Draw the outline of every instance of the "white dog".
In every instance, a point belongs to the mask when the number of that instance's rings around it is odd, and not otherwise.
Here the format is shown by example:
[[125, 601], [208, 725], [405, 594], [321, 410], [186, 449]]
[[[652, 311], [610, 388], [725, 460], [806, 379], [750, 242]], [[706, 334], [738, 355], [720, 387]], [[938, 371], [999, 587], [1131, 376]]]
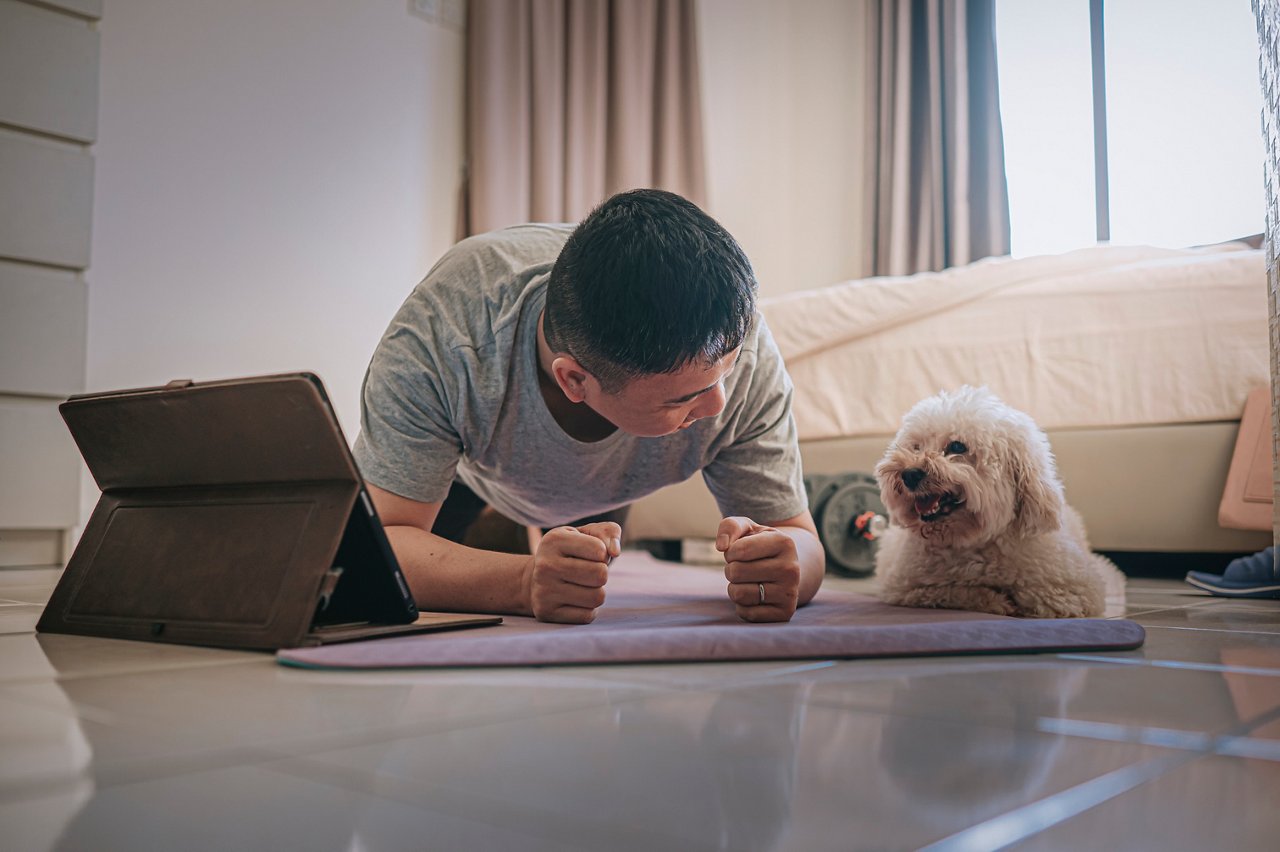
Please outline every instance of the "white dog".
[[1091, 552], [1079, 514], [1066, 505], [1048, 440], [1028, 415], [1009, 407], [988, 391], [967, 386], [923, 400], [911, 409], [875, 471], [892, 525], [882, 537], [875, 561], [883, 601], [902, 606], [951, 608], [1030, 617], [1089, 617], [1102, 615], [1109, 592], [1123, 594], [1124, 577], [1110, 561]]

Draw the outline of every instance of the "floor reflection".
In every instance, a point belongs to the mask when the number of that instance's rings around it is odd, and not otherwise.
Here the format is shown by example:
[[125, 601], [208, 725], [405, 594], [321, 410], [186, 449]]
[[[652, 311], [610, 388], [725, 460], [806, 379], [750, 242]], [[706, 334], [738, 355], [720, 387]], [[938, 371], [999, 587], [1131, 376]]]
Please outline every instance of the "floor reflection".
[[[1092, 781], [1173, 757], [1177, 766], [1046, 831], [1042, 848], [1266, 848], [1280, 825], [1271, 792], [1280, 781], [1280, 607], [1215, 600], [1150, 611], [1148, 645], [1134, 653], [940, 658], [795, 666], [631, 667], [328, 673], [279, 668], [268, 656], [77, 637], [0, 636], [0, 848], [20, 850], [299, 848], [322, 850], [459, 849], [914, 849], [1032, 808], [1068, 807]], [[1176, 588], [1135, 593], [1135, 598], [1180, 601]]]
[[[990, 680], [972, 681], [950, 677], [913, 678], [894, 689], [877, 753], [883, 772], [903, 804], [915, 809], [920, 819], [945, 827], [981, 812], [1001, 812], [1041, 796], [1065, 737], [1056, 733], [1048, 735], [1038, 730], [1037, 721], [1044, 717], [1061, 717], [1070, 701], [1083, 690], [1087, 671], [1079, 668], [1021, 671], [1017, 690], [992, 690]], [[935, 720], [926, 724], [918, 717], [921, 709], [942, 706], [963, 707], [964, 720]]]
[[[640, 697], [633, 690], [618, 692], [616, 703], [511, 722], [311, 756], [301, 777], [321, 767], [340, 767], [369, 783], [377, 794], [488, 823], [585, 848], [619, 848], [617, 838], [628, 837], [625, 848], [768, 850], [778, 849], [789, 831], [799, 768], [799, 746], [805, 718], [804, 685], [795, 685], [771, 694], [769, 701], [755, 702], [737, 693], [670, 693]], [[364, 848], [380, 848], [361, 828], [357, 831]]]
[[1245, 674], [1235, 671], [1224, 672], [1223, 677], [1240, 721], [1249, 728], [1248, 736], [1267, 739], [1280, 739], [1280, 720], [1275, 712], [1280, 705], [1280, 677], [1257, 674], [1274, 670], [1276, 653], [1272, 650], [1252, 647], [1224, 647], [1220, 653], [1222, 664], [1232, 669], [1240, 669], [1255, 673]]
[[20, 696], [0, 691], [0, 742], [0, 812], [0, 843], [7, 849], [41, 851], [55, 849], [66, 827], [92, 798], [96, 787], [90, 775], [93, 753], [70, 698], [53, 678], [55, 670], [32, 635], [29, 642], [7, 644], [6, 663], [25, 672], [42, 673], [49, 679], [28, 684]]

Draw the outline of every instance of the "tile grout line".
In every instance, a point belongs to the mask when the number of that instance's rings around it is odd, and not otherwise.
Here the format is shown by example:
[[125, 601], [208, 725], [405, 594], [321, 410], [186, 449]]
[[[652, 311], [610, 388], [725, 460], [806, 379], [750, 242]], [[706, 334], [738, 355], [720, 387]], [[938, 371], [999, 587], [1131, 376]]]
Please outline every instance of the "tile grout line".
[[1256, 635], [1267, 636], [1280, 636], [1280, 628], [1274, 631], [1258, 630], [1246, 630], [1223, 628], [1212, 628], [1190, 627], [1170, 625], [1140, 625], [1147, 629], [1176, 630], [1189, 631], [1222, 633]]
[[1046, 830], [1200, 757], [1201, 752], [1187, 752], [1165, 756], [1124, 767], [978, 824], [923, 847], [920, 852], [988, 852], [1004, 848]]
[[1243, 757], [1280, 762], [1280, 742], [1249, 737], [1247, 733], [1239, 735], [1224, 735], [1184, 731], [1171, 729], [1047, 717], [1040, 717], [1035, 729], [1045, 733], [1096, 740], [1196, 751], [1206, 754]]
[[1171, 669], [1228, 673], [1258, 676], [1280, 677], [1280, 667], [1272, 668], [1237, 666], [1209, 663], [1197, 663], [1172, 660], [1152, 660], [1143, 658], [1121, 657], [1108, 657], [1083, 654], [1058, 654], [1060, 659], [1088, 662], [1109, 663], [1115, 665], [1139, 666]]
[[1133, 789], [1196, 760], [1215, 755], [1220, 744], [1228, 743], [1280, 716], [1280, 707], [1276, 707], [1219, 735], [1205, 748], [1156, 758], [1121, 768], [975, 825], [921, 848], [935, 852], [993, 852], [1029, 838]]

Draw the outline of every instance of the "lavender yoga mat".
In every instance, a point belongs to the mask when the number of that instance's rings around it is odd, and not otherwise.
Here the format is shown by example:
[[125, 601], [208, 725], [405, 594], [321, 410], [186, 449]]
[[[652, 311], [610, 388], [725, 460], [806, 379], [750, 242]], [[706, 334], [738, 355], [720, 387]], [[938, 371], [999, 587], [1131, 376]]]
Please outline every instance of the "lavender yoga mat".
[[612, 563], [605, 602], [590, 625], [558, 625], [510, 615], [497, 626], [280, 651], [277, 660], [286, 665], [321, 668], [414, 668], [812, 659], [1092, 650], [1125, 650], [1139, 647], [1146, 637], [1141, 626], [1128, 620], [1088, 619], [1023, 619], [960, 611], [893, 607], [870, 596], [825, 588], [786, 624], [748, 624], [738, 619], [726, 595], [723, 572], [659, 561], [645, 554], [627, 552]]

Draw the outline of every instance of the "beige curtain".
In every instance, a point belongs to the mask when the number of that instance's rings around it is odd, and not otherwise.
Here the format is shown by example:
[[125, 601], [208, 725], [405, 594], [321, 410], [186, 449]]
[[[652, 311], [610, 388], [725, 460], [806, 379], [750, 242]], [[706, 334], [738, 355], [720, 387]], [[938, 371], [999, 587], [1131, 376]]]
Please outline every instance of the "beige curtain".
[[628, 188], [653, 187], [675, 191], [704, 207], [705, 183], [694, 0], [470, 0], [467, 39], [467, 169], [459, 225], [463, 236], [528, 221], [577, 221], [607, 196]]
[[871, 87], [867, 125], [868, 185], [874, 187], [866, 202], [868, 231], [864, 236], [871, 250], [866, 275], [904, 274], [961, 265], [980, 258], [1009, 253], [1009, 213], [997, 84], [993, 0], [869, 0], [869, 78]]
[[1273, 540], [1277, 547], [1274, 566], [1276, 574], [1280, 576], [1280, 471], [1275, 467], [1280, 461], [1280, 309], [1280, 175], [1280, 0], [1252, 0], [1260, 46], [1260, 79], [1263, 98], [1262, 129], [1265, 149], [1264, 178], [1266, 185], [1266, 239], [1265, 243], [1270, 311], [1270, 325], [1273, 462]]

